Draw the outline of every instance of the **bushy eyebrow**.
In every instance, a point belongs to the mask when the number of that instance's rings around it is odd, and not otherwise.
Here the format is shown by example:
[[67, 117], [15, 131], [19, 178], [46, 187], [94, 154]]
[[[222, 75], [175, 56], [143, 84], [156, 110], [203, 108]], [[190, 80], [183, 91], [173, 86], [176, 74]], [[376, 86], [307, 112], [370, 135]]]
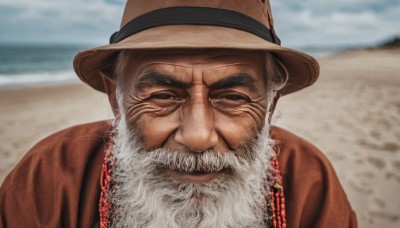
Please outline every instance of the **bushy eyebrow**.
[[[146, 87], [155, 85], [173, 87], [184, 89], [190, 88], [190, 83], [183, 82], [176, 79], [172, 76], [158, 72], [152, 71], [146, 73], [140, 77], [136, 86], [139, 89]], [[235, 87], [239, 86], [248, 88], [252, 91], [256, 91], [256, 80], [250, 74], [244, 73], [237, 73], [239, 74], [234, 74], [222, 79], [217, 81], [210, 85], [210, 89], [222, 89]]]
[[210, 84], [210, 89], [221, 89], [234, 87], [239, 86], [244, 87], [248, 87], [251, 91], [255, 91], [257, 89], [256, 86], [256, 80], [250, 74], [244, 73], [239, 73], [237, 74], [231, 75], [216, 82], [211, 85]]
[[190, 87], [190, 83], [187, 83], [177, 80], [172, 76], [158, 72], [151, 71], [151, 72], [146, 73], [142, 76], [140, 77], [136, 86], [140, 88], [154, 85], [165, 86], [180, 88], [185, 89]]

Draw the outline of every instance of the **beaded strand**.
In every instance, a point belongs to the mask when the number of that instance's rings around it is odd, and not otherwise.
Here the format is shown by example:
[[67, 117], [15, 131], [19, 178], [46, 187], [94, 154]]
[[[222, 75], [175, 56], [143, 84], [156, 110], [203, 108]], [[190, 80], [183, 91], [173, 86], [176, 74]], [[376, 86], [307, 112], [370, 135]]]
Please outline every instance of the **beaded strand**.
[[[112, 186], [111, 174], [115, 167], [115, 160], [112, 155], [112, 150], [114, 146], [112, 136], [108, 143], [102, 169], [100, 180], [101, 194], [100, 193], [99, 205], [100, 227], [103, 228], [110, 228], [110, 219], [112, 208], [112, 204], [110, 200], [110, 193]], [[268, 210], [272, 216], [271, 217], [271, 221], [273, 228], [286, 228], [286, 211], [284, 194], [282, 182], [282, 178], [279, 169], [279, 163], [276, 157], [271, 158], [271, 163], [273, 170], [273, 175], [268, 177], [272, 179], [271, 180], [272, 185], [270, 188]]]
[[272, 181], [272, 185], [270, 189], [270, 196], [272, 216], [272, 224], [274, 228], [286, 228], [287, 224], [286, 223], [286, 211], [284, 193], [282, 182], [282, 179], [279, 168], [279, 163], [276, 157], [271, 158], [271, 163], [273, 170], [274, 168], [274, 175]]
[[[113, 170], [115, 166], [115, 160], [113, 158], [111, 153], [114, 145], [111, 137], [108, 143], [102, 169], [100, 180], [101, 194], [100, 193], [99, 206], [100, 228], [110, 228], [110, 218], [111, 214], [112, 204], [110, 200], [110, 193], [112, 185], [111, 175]], [[111, 136], [113, 133], [111, 131]]]

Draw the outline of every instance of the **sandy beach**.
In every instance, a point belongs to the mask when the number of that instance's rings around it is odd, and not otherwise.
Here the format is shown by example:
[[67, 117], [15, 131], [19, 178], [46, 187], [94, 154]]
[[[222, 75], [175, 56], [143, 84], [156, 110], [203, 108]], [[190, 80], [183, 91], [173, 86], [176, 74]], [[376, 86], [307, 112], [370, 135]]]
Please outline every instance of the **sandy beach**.
[[[275, 124], [284, 127], [309, 140], [322, 150], [332, 163], [336, 170], [340, 180], [357, 215], [360, 228], [385, 227], [389, 228], [400, 227], [400, 199], [398, 195], [400, 191], [400, 50], [357, 50], [337, 54], [329, 57], [319, 58], [321, 66], [321, 77], [314, 86], [292, 95], [281, 98], [274, 119]], [[98, 120], [112, 118], [112, 113], [108, 107], [108, 101], [105, 95], [95, 91], [82, 83], [58, 86], [5, 89], [0, 90], [0, 183], [28, 149], [45, 136], [72, 125]]]

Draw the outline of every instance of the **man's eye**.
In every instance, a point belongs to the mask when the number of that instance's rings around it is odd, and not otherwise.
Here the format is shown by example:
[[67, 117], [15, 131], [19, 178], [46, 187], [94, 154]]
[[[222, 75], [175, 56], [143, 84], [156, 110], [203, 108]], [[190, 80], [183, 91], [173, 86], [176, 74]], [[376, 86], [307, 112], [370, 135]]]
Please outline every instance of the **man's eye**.
[[166, 115], [176, 110], [185, 100], [184, 94], [179, 94], [178, 92], [170, 91], [160, 91], [152, 93], [151, 93], [149, 97], [146, 99], [146, 103], [153, 105], [153, 107], [154, 107], [162, 108], [156, 112], [160, 115]]
[[215, 96], [215, 99], [220, 100], [232, 101], [233, 102], [237, 101], [246, 102], [250, 100], [249, 97], [241, 93], [235, 92], [229, 91], [231, 92], [224, 92], [219, 94]]
[[155, 99], [166, 100], [180, 100], [181, 98], [174, 93], [170, 92], [157, 92], [159, 93], [155, 93], [151, 95], [151, 98]]
[[228, 92], [224, 92], [215, 94], [211, 94], [210, 99], [211, 102], [215, 105], [219, 107], [234, 107], [242, 105], [247, 103], [250, 102], [250, 98], [244, 94], [238, 92], [232, 91], [226, 91]]
[[221, 98], [229, 100], [233, 101], [246, 100], [247, 100], [247, 98], [241, 95], [233, 94], [228, 94], [230, 95], [226, 95]]

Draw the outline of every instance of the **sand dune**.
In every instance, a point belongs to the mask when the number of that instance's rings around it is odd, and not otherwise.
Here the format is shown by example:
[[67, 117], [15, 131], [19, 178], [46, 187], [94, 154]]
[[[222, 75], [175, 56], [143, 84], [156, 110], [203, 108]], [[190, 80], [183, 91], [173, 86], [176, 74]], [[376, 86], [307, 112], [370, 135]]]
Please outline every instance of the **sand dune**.
[[[308, 139], [318, 146], [332, 162], [354, 209], [357, 213], [360, 227], [400, 227], [400, 199], [398, 195], [400, 188], [400, 50], [359, 50], [320, 59], [321, 69], [321, 77], [314, 87], [282, 98], [275, 114], [274, 122]], [[80, 123], [112, 117], [106, 97], [84, 85], [69, 85], [38, 88], [27, 88], [4, 90], [0, 91], [0, 174], [0, 182], [29, 148], [36, 142], [45, 136], [68, 126]]]

